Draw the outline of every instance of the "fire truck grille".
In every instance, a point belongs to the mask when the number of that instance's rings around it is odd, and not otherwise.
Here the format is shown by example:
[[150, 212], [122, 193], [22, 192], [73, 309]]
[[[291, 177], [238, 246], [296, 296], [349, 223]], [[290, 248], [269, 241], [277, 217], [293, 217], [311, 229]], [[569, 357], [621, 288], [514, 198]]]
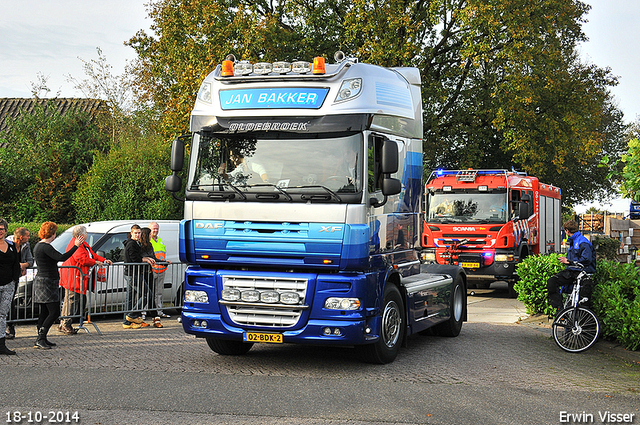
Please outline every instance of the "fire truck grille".
[[448, 238], [455, 238], [459, 239], [468, 238], [477, 238], [475, 239], [485, 238], [489, 236], [490, 235], [482, 234], [443, 234], [443, 237]]
[[[239, 276], [224, 276], [223, 281], [223, 290], [239, 291], [241, 299], [236, 302], [222, 302], [226, 308], [230, 318], [235, 324], [242, 326], [255, 326], [275, 328], [289, 328], [296, 325], [303, 311], [309, 307], [305, 304], [308, 281], [304, 279], [271, 278]], [[285, 297], [290, 303], [292, 298], [298, 300], [296, 304], [287, 304], [283, 301]], [[245, 295], [259, 298], [246, 301]], [[264, 302], [264, 295], [268, 295], [270, 301]]]

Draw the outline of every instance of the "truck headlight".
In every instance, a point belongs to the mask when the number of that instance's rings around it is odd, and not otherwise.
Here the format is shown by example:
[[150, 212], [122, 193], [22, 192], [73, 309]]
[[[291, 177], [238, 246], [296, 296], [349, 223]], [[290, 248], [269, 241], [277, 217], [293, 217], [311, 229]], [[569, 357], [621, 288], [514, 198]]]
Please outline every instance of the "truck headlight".
[[194, 290], [186, 290], [184, 296], [184, 297], [185, 302], [204, 303], [208, 303], [209, 302], [208, 298], [208, 294], [204, 291]]
[[514, 255], [512, 254], [496, 254], [494, 258], [496, 262], [501, 262], [514, 261]]
[[356, 310], [360, 308], [361, 304], [360, 300], [357, 298], [348, 298], [330, 297], [325, 300], [324, 308], [332, 310]]
[[436, 260], [436, 256], [435, 252], [427, 252], [423, 251], [422, 253], [422, 257], [423, 261], [428, 262], [435, 262]]

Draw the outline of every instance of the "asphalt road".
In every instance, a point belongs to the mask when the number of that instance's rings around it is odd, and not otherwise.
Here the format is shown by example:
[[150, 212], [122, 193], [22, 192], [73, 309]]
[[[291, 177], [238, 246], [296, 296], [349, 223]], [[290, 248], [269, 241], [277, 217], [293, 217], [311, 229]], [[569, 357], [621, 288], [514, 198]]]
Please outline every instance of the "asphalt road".
[[32, 349], [35, 332], [31, 326], [18, 326], [18, 337], [7, 344], [18, 352], [17, 356], [1, 356], [0, 422], [14, 423], [14, 411], [34, 417], [38, 411], [50, 419], [50, 413], [78, 412], [80, 424], [317, 424], [321, 425], [394, 424], [545, 424], [580, 423], [566, 421], [568, 414], [584, 414], [585, 423], [606, 423], [598, 416], [607, 412], [634, 415], [631, 423], [640, 423], [640, 355], [619, 356], [611, 345], [599, 341], [591, 351], [571, 355], [556, 348], [548, 329], [534, 324], [515, 324], [524, 312], [518, 303], [495, 289], [478, 291], [469, 299], [470, 317], [458, 338], [412, 336], [394, 363], [381, 366], [361, 363], [351, 349], [289, 345], [257, 345], [244, 357], [222, 357], [210, 351], [205, 342], [184, 334], [175, 319], [165, 320], [163, 329], [124, 330], [116, 321], [96, 322], [103, 334], [94, 332], [68, 336], [51, 332], [51, 339], [60, 345], [47, 351]]

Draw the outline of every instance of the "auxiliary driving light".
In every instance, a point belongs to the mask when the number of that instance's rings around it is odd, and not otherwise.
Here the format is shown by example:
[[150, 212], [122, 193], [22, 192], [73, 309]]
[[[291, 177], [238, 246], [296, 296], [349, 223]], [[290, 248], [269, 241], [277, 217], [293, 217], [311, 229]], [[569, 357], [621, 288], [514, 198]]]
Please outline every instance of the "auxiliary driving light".
[[207, 82], [204, 82], [201, 86], [198, 93], [197, 97], [202, 101], [208, 103], [212, 103], [212, 97], [211, 84]]
[[272, 67], [273, 67], [271, 63], [261, 62], [260, 62], [253, 65], [253, 71], [255, 74], [262, 75], [268, 74], [272, 72]]
[[298, 293], [294, 292], [284, 292], [280, 294], [280, 302], [284, 304], [291, 305], [299, 304], [300, 300], [300, 296]]
[[223, 300], [228, 301], [237, 301], [241, 299], [241, 294], [239, 290], [230, 288], [225, 288], [224, 290], [223, 288], [221, 295]]
[[362, 80], [363, 79], [359, 78], [354, 79], [344, 80], [341, 85], [335, 100], [335, 102], [340, 102], [352, 99], [356, 97], [361, 93], [362, 84]]
[[282, 61], [277, 61], [279, 62], [274, 62], [272, 65], [272, 71], [275, 73], [281, 74], [285, 74], [291, 72], [292, 67], [291, 63]]
[[308, 62], [302, 61], [297, 61], [292, 64], [292, 72], [300, 74], [304, 74], [312, 71], [312, 64]]
[[202, 328], [207, 328], [208, 324], [206, 320], [201, 320], [203, 321], [198, 320], [194, 320], [192, 321], [192, 325], [193, 327]]
[[237, 63], [234, 65], [234, 75], [237, 76], [247, 75], [252, 73], [253, 71], [253, 66], [250, 62], [246, 61], [242, 61]]
[[274, 291], [265, 291], [260, 294], [260, 300], [265, 303], [275, 303], [279, 302], [280, 298], [280, 296], [278, 292]]
[[256, 302], [260, 300], [260, 292], [255, 290], [249, 290], [247, 291], [242, 291], [241, 296], [242, 301], [249, 302]]
[[341, 330], [338, 328], [331, 329], [330, 327], [324, 327], [322, 330], [323, 335], [328, 336], [341, 336], [342, 334]]

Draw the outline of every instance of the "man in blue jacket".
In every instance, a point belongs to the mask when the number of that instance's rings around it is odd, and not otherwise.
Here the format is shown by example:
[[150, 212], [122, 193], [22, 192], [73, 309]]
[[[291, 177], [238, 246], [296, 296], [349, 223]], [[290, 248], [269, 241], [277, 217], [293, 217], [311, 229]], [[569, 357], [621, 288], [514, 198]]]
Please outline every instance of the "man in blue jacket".
[[[579, 232], [578, 224], [575, 221], [571, 220], [564, 223], [563, 227], [568, 237], [567, 243], [569, 248], [566, 257], [558, 257], [562, 263], [567, 265], [566, 269], [555, 275], [549, 278], [547, 283], [548, 297], [551, 306], [559, 311], [563, 308], [562, 297], [560, 291], [560, 287], [572, 284], [580, 271], [579, 267], [572, 265], [574, 263], [580, 263], [585, 267], [585, 271], [590, 274], [595, 273], [596, 269], [596, 256], [591, 242]], [[584, 290], [581, 290], [581, 295], [590, 296], [592, 288], [588, 282], [584, 282]]]

